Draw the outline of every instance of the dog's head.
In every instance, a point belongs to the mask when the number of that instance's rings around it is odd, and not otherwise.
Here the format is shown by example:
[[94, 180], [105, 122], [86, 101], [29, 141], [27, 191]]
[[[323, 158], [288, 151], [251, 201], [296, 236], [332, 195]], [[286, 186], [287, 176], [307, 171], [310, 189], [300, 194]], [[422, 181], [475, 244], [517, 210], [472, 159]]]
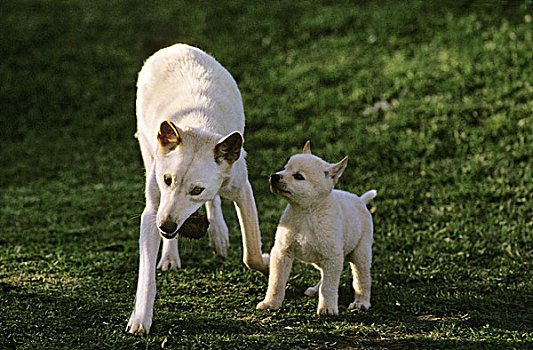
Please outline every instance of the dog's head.
[[272, 175], [270, 179], [270, 187], [272, 192], [286, 199], [289, 203], [303, 205], [315, 203], [323, 199], [330, 194], [343, 172], [347, 164], [348, 157], [346, 157], [336, 164], [331, 164], [311, 154], [310, 143], [308, 140], [303, 149], [303, 153], [292, 156], [283, 170]]
[[162, 236], [168, 238], [174, 238], [183, 223], [207, 201], [214, 199], [223, 185], [230, 177], [233, 164], [240, 158], [243, 141], [242, 135], [237, 131], [221, 138], [196, 129], [181, 129], [169, 121], [164, 121], [160, 126], [158, 135], [159, 147], [156, 157], [155, 166], [155, 176], [161, 194], [156, 223]]

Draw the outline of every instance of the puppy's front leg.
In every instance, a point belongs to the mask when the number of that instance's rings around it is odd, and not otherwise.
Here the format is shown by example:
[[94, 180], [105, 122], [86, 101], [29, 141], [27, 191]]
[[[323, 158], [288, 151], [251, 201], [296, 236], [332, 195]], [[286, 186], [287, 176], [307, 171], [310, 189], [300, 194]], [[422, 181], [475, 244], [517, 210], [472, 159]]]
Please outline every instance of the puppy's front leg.
[[338, 292], [340, 277], [342, 273], [343, 263], [343, 258], [342, 255], [334, 257], [320, 263], [321, 269], [321, 280], [322, 282], [319, 288], [319, 298], [317, 314], [322, 315], [332, 314], [337, 316], [338, 312]]
[[270, 269], [267, 292], [264, 300], [257, 305], [257, 309], [277, 309], [281, 307], [285, 294], [286, 284], [292, 267], [293, 259], [283, 253], [279, 246], [275, 244], [271, 252], [270, 261]]
[[243, 261], [248, 268], [259, 271], [265, 275], [268, 275], [268, 255], [262, 255], [261, 250], [261, 240], [256, 206], [251, 185], [247, 177], [245, 183], [237, 194], [233, 198], [238, 216], [242, 233], [243, 243]]

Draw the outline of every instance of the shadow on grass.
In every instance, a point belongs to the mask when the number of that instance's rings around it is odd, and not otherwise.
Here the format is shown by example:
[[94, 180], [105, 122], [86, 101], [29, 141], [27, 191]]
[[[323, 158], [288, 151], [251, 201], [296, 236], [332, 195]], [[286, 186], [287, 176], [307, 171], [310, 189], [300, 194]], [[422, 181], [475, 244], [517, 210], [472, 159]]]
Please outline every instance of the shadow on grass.
[[[273, 322], [274, 324], [251, 322], [247, 320], [224, 319], [204, 317], [194, 317], [177, 321], [167, 320], [154, 328], [154, 332], [160, 333], [164, 330], [166, 342], [170, 347], [188, 344], [207, 345], [225, 348], [282, 348], [286, 347], [291, 349], [310, 348], [381, 348], [404, 349], [425, 349], [478, 348], [498, 346], [500, 348], [518, 348], [528, 345], [520, 341], [486, 341], [481, 338], [467, 337], [463, 339], [454, 338], [445, 340], [441, 339], [435, 339], [427, 332], [412, 333], [408, 332], [390, 332], [386, 338], [377, 332], [360, 331], [359, 328], [376, 327], [383, 329], [385, 327], [396, 327], [397, 323], [393, 321], [381, 324], [370, 320], [364, 321], [362, 327], [360, 322], [351, 330], [346, 328], [341, 334], [331, 328], [331, 324], [337, 323], [334, 317], [326, 317], [318, 320], [314, 317], [303, 327], [284, 326], [287, 322]], [[427, 322], [415, 321], [413, 322], [404, 322], [406, 329], [427, 327]], [[303, 320], [305, 317], [297, 317]]]
[[[340, 295], [340, 316], [318, 317], [315, 313], [316, 300], [303, 296], [303, 286], [297, 285], [289, 290], [285, 306], [280, 311], [260, 312], [246, 306], [233, 310], [229, 306], [218, 309], [209, 306], [209, 300], [205, 300], [205, 306], [181, 307], [190, 295], [175, 303], [167, 301], [168, 295], [159, 295], [166, 310], [156, 309], [151, 335], [147, 337], [132, 337], [124, 331], [127, 320], [126, 312], [130, 312], [130, 301], [112, 300], [113, 294], [105, 295], [97, 293], [95, 287], [88, 291], [33, 291], [2, 281], [0, 288], [2, 295], [2, 305], [10, 310], [0, 321], [0, 335], [6, 348], [74, 348], [91, 343], [91, 347], [133, 348], [151, 346], [172, 348], [186, 345], [192, 348], [219, 347], [251, 348], [288, 347], [292, 349], [303, 348], [368, 348], [419, 349], [473, 348], [484, 347], [519, 348], [526, 345], [519, 336], [516, 341], [494, 341], [494, 332], [508, 335], [513, 332], [524, 334], [532, 331], [530, 310], [531, 299], [529, 294], [502, 291], [489, 295], [469, 295], [452, 298], [427, 298], [413, 305], [422, 305], [427, 309], [434, 305], [434, 313], [418, 314], [409, 307], [394, 304], [398, 295], [377, 288], [372, 309], [360, 312], [350, 312], [345, 308], [352, 296], [350, 288], [342, 287]], [[454, 338], [442, 340], [448, 330], [453, 330]], [[492, 341], [484, 341], [487, 333], [491, 333]], [[415, 290], [414, 298], [424, 290]], [[458, 338], [457, 328], [464, 329]], [[310, 313], [308, 300], [314, 305]]]
[[[4, 312], [0, 321], [0, 337], [2, 341], [1, 349], [29, 349], [46, 348], [53, 349], [98, 348], [120, 348], [130, 346], [139, 340], [132, 339], [130, 342], [124, 343], [126, 321], [123, 313], [124, 305], [105, 298], [108, 297], [92, 290], [86, 293], [80, 289], [75, 292], [54, 290], [36, 292], [29, 289], [2, 282], [0, 288], [2, 299], [2, 309], [6, 308], [9, 312]], [[116, 347], [115, 342], [121, 346]]]

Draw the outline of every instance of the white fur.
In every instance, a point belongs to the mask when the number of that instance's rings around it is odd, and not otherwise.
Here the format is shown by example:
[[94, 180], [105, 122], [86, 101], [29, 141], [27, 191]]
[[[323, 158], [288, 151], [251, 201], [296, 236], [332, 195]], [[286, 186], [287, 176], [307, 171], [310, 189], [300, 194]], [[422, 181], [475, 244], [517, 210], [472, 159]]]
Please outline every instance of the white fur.
[[[257, 305], [257, 309], [276, 309], [281, 307], [285, 292], [285, 287], [294, 258], [314, 265], [321, 273], [321, 279], [318, 284], [307, 289], [305, 295], [312, 296], [319, 292], [318, 314], [338, 314], [338, 286], [343, 267], [343, 259], [347, 257], [352, 269], [355, 294], [354, 302], [348, 308], [370, 308], [370, 295], [371, 279], [370, 274], [373, 227], [371, 215], [365, 205], [376, 195], [376, 191], [372, 190], [359, 197], [350, 193], [333, 189], [346, 166], [347, 158], [336, 164], [329, 164], [310, 154], [309, 144], [305, 144], [304, 153], [291, 157], [285, 169], [271, 177], [271, 191], [285, 198], [289, 203], [281, 219], [276, 233], [275, 242], [270, 255], [270, 272], [267, 291], [265, 299]], [[296, 179], [294, 174], [298, 174], [305, 179]], [[274, 181], [273, 176], [279, 176], [279, 182]]]
[[[151, 325], [156, 288], [155, 279], [156, 259], [161, 239], [158, 228], [165, 222], [173, 222], [178, 229], [187, 218], [205, 203], [210, 225], [208, 231], [211, 245], [218, 256], [227, 257], [229, 244], [228, 230], [223, 218], [220, 203], [220, 195], [233, 200], [239, 217], [243, 238], [243, 260], [248, 267], [266, 274], [268, 270], [268, 256], [262, 256], [259, 227], [252, 189], [248, 180], [243, 151], [239, 153], [239, 158], [231, 161], [226, 159], [215, 161], [214, 147], [225, 142], [226, 136], [236, 131], [242, 135], [244, 128], [244, 116], [241, 95], [233, 78], [215, 59], [198, 49], [182, 44], [177, 44], [159, 51], [146, 61], [139, 75], [136, 107], [137, 111], [138, 130], [137, 134], [147, 174], [146, 181], [146, 206], [141, 217], [139, 277], [135, 305], [127, 327], [131, 334], [148, 333]], [[163, 239], [163, 251], [158, 267], [165, 270], [181, 267], [176, 239]], [[158, 140], [158, 134], [165, 120], [171, 123], [179, 133], [179, 144], [167, 149]], [[191, 188], [200, 187], [205, 189], [200, 195], [192, 195]], [[170, 176], [173, 180], [172, 185], [165, 184], [163, 176]]]

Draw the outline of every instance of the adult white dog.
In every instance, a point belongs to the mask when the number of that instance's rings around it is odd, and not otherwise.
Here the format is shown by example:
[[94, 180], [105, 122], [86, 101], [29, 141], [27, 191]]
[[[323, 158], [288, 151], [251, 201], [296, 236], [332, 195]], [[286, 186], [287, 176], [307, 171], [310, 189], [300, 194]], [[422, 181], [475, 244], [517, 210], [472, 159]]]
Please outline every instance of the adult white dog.
[[146, 171], [146, 206], [141, 217], [139, 278], [134, 309], [126, 329], [133, 334], [148, 333], [152, 324], [153, 308], [156, 290], [155, 272], [157, 255], [162, 236], [163, 244], [162, 256], [157, 266], [163, 270], [181, 267], [176, 236], [182, 233], [206, 229], [208, 223], [195, 213], [205, 203], [209, 225], [208, 232], [211, 245], [217, 255], [226, 258], [229, 244], [228, 230], [223, 218], [220, 203], [220, 195], [234, 201], [242, 231], [244, 263], [251, 269], [268, 274], [268, 256], [262, 256], [257, 213], [251, 185], [248, 180], [243, 149], [244, 114], [241, 95], [233, 78], [215, 59], [198, 49], [182, 44], [177, 44], [159, 51], [147, 60], [139, 74], [136, 106], [138, 125], [138, 137]]

